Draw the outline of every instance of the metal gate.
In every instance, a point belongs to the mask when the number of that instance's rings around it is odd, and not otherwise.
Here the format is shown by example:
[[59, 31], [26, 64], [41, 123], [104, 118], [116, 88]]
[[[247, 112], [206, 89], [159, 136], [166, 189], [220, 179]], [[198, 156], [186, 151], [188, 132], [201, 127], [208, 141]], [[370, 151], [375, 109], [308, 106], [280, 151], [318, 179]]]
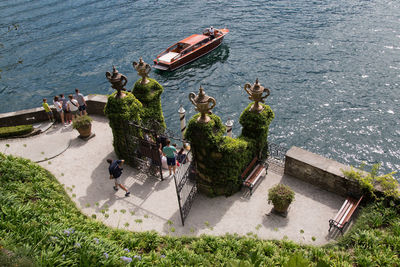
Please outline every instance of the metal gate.
[[175, 183], [177, 196], [181, 219], [182, 224], [184, 227], [184, 222], [188, 215], [198, 191], [195, 174], [195, 164], [192, 155], [190, 150], [187, 154], [187, 159], [190, 161], [180, 165], [177, 169], [176, 173], [174, 176]]
[[[125, 141], [129, 150], [129, 160], [140, 169], [152, 174], [158, 176], [163, 180], [162, 162], [159, 144], [157, 140], [159, 136], [184, 144], [186, 141], [179, 137], [179, 135], [168, 129], [164, 129], [163, 133], [159, 133], [156, 129], [161, 129], [159, 123], [154, 121], [146, 124], [138, 123], [134, 121], [130, 121], [125, 126]], [[178, 202], [182, 224], [184, 226], [184, 222], [188, 215], [197, 192], [197, 186], [195, 174], [195, 163], [190, 150], [186, 153], [187, 162], [177, 167], [174, 177]]]
[[138, 123], [134, 121], [129, 121], [124, 125], [125, 141], [126, 146], [128, 150], [128, 154], [126, 157], [132, 165], [139, 169], [143, 171], [151, 174], [154, 176], [158, 176], [162, 180], [164, 180], [163, 176], [161, 154], [159, 149], [158, 134], [156, 130], [155, 132], [156, 127], [151, 128]]

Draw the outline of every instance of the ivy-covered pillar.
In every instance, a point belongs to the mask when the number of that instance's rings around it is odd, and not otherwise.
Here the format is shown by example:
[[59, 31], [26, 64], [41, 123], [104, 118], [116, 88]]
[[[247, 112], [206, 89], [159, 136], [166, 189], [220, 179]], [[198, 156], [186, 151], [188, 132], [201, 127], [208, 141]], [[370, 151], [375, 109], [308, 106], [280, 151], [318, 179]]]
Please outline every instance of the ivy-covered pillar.
[[[133, 67], [137, 70], [138, 74], [141, 78], [137, 80], [132, 90], [132, 92], [138, 100], [142, 103], [143, 107], [142, 121], [146, 126], [149, 122], [153, 130], [159, 133], [163, 133], [166, 129], [166, 125], [164, 119], [161, 102], [161, 95], [163, 92], [163, 87], [155, 80], [148, 77], [148, 75], [151, 69], [150, 65], [144, 62], [140, 56], [139, 62], [133, 62]], [[152, 124], [152, 122], [156, 122], [156, 125]]]
[[258, 80], [252, 85], [246, 83], [244, 87], [245, 91], [250, 95], [249, 99], [255, 102], [250, 103], [242, 113], [239, 119], [240, 124], [242, 125], [242, 132], [241, 136], [249, 139], [253, 141], [255, 145], [254, 150], [255, 154], [262, 158], [267, 156], [266, 152], [268, 147], [268, 140], [269, 126], [274, 118], [274, 113], [270, 107], [260, 102], [264, 102], [264, 99], [268, 97], [270, 93], [268, 88], [265, 88], [260, 85]]
[[253, 155], [253, 143], [245, 138], [241, 138], [234, 139], [224, 135], [226, 130], [220, 118], [214, 114], [210, 114], [210, 110], [215, 106], [215, 99], [210, 97], [205, 94], [203, 88], [200, 87], [200, 93], [196, 96], [193, 92], [189, 96], [190, 99], [200, 113], [195, 115], [188, 123], [184, 138], [191, 143], [192, 151], [196, 163], [197, 181], [199, 191], [209, 196], [213, 196], [224, 195], [228, 196], [236, 192], [240, 189], [242, 182], [240, 178], [241, 172], [249, 162]]
[[129, 126], [128, 122], [133, 120], [137, 122], [140, 121], [142, 110], [142, 105], [132, 93], [127, 92], [123, 98], [116, 98], [117, 92], [115, 92], [109, 96], [104, 112], [109, 120], [109, 124], [112, 130], [113, 136], [113, 144], [115, 152], [120, 159], [125, 159], [126, 163], [132, 166], [135, 164], [132, 152], [136, 150], [136, 146], [134, 142], [128, 142], [130, 135], [136, 136], [139, 134], [136, 128]]
[[118, 91], [110, 95], [104, 110], [105, 114], [109, 120], [109, 124], [112, 130], [113, 136], [113, 143], [115, 152], [120, 159], [125, 159], [128, 164], [133, 165], [135, 164], [134, 159], [132, 157], [133, 153], [136, 149], [135, 143], [128, 141], [130, 135], [138, 135], [137, 130], [129, 125], [129, 121], [133, 120], [139, 122], [141, 118], [142, 109], [142, 105], [132, 93], [126, 92], [125, 86], [128, 81], [126, 77], [118, 72], [114, 66], [113, 69], [113, 73], [106, 72], [106, 76], [113, 88]]

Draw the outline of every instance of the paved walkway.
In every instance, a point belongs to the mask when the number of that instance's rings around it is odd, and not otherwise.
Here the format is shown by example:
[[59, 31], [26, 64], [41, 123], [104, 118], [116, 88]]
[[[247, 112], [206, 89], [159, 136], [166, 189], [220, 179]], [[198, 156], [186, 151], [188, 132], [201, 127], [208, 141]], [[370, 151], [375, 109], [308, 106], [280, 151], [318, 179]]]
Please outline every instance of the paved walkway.
[[[283, 175], [279, 168], [270, 168], [267, 176], [250, 198], [246, 198], [244, 190], [228, 198], [224, 197], [209, 198], [198, 194], [183, 228], [181, 224], [174, 180], [171, 176], [163, 181], [140, 172], [126, 165], [121, 179], [131, 192], [131, 197], [124, 197], [124, 192], [120, 189], [117, 193], [112, 189], [113, 181], [109, 180], [107, 158], [116, 158], [112, 144], [112, 134], [106, 118], [93, 115], [94, 120], [92, 128], [96, 136], [86, 142], [78, 138], [78, 133], [69, 126], [65, 128], [56, 123], [46, 132], [31, 138], [0, 140], [0, 151], [28, 158], [34, 161], [41, 161], [39, 164], [53, 173], [60, 182], [65, 185], [68, 193], [80, 209], [89, 216], [96, 215], [97, 219], [109, 226], [137, 231], [154, 230], [162, 234], [175, 235], [198, 235], [202, 234], [221, 235], [227, 233], [243, 235], [256, 235], [263, 239], [281, 239], [286, 237], [297, 242], [307, 244], [325, 244], [331, 240], [328, 234], [328, 220], [334, 216], [344, 202], [343, 198], [291, 177]], [[296, 194], [296, 199], [292, 204], [287, 218], [274, 215], [266, 215], [273, 207], [267, 203], [267, 190], [279, 181], [292, 187]]]

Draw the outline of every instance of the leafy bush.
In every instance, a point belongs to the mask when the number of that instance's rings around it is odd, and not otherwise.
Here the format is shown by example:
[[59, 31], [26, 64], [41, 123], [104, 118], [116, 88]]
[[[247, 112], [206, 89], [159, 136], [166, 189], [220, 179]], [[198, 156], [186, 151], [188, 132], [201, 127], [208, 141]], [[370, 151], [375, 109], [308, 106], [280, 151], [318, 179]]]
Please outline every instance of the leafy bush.
[[268, 203], [272, 202], [275, 208], [279, 211], [285, 210], [295, 198], [295, 194], [293, 190], [288, 186], [283, 184], [278, 184], [268, 190]]
[[1, 127], [0, 128], [0, 138], [4, 138], [16, 136], [19, 136], [27, 134], [33, 131], [33, 126], [31, 125], [21, 125], [17, 126]]
[[359, 169], [356, 169], [352, 167], [348, 170], [342, 170], [343, 174], [348, 178], [358, 181], [362, 188], [363, 188], [375, 198], [377, 198], [375, 192], [375, 188], [381, 189], [385, 196], [391, 198], [396, 198], [396, 199], [400, 198], [399, 185], [398, 181], [392, 176], [397, 172], [393, 172], [386, 174], [382, 175], [378, 175], [379, 167], [380, 169], [380, 164], [378, 163], [373, 165], [371, 171], [369, 172], [364, 171], [365, 165], [361, 165]]
[[89, 126], [93, 120], [89, 115], [83, 115], [81, 116], [77, 116], [73, 119], [72, 124], [72, 125], [74, 129], [83, 128]]

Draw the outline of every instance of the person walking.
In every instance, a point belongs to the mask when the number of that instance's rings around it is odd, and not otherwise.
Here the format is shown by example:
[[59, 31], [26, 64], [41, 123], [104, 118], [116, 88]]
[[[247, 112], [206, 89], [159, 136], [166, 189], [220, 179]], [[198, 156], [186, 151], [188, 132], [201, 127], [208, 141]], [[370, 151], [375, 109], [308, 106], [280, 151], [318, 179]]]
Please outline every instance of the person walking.
[[65, 126], [67, 125], [64, 122], [64, 115], [62, 105], [62, 103], [60, 103], [59, 98], [58, 96], [55, 96], [53, 100], [53, 103], [61, 119], [61, 123]]
[[177, 151], [175, 147], [171, 145], [170, 146], [170, 141], [168, 138], [166, 141], [166, 145], [162, 150], [163, 154], [167, 157], [167, 163], [169, 171], [169, 175], [171, 175], [173, 169], [173, 173], [175, 176], [176, 166], [176, 161], [175, 154]]
[[52, 112], [47, 102], [47, 99], [45, 98], [43, 98], [43, 101], [42, 105], [47, 115], [50, 122], [54, 122], [54, 117]]
[[115, 181], [114, 190], [117, 191], [118, 191], [118, 187], [122, 188], [126, 193], [125, 194], [126, 198], [127, 197], [131, 194], [130, 193], [126, 187], [122, 185], [120, 178], [123, 169], [122, 166], [124, 162], [124, 160], [117, 160], [107, 159], [107, 161], [110, 165], [109, 164], [109, 169], [110, 179], [114, 179]]
[[76, 88], [75, 91], [75, 98], [78, 102], [79, 106], [79, 111], [80, 115], [86, 115], [87, 113], [86, 111], [87, 105], [85, 100], [83, 94], [80, 93], [78, 88]]
[[78, 101], [74, 99], [72, 94], [69, 95], [69, 100], [67, 104], [67, 108], [70, 112], [70, 123], [72, 118], [72, 121], [79, 113], [79, 105]]

